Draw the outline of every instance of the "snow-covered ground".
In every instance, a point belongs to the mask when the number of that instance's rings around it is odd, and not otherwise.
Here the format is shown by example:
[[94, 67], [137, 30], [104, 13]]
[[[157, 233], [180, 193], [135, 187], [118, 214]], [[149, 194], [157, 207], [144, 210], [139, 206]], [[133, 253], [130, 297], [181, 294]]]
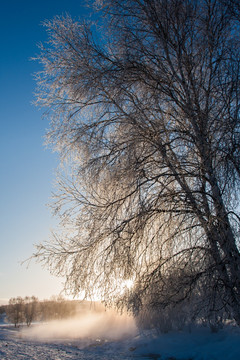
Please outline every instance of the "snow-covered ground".
[[[97, 338], [88, 336], [81, 339], [71, 337], [64, 333], [57, 332], [55, 338], [53, 333], [49, 336], [49, 330], [41, 325], [33, 325], [31, 331], [25, 328], [17, 329], [10, 325], [0, 324], [0, 360], [65, 360], [128, 360], [132, 359], [173, 360], [240, 360], [240, 330], [234, 327], [230, 327], [217, 333], [212, 333], [207, 329], [198, 329], [191, 332], [186, 332], [170, 333], [159, 336], [154, 336], [151, 332], [143, 334], [135, 333], [127, 336], [121, 336], [118, 340], [115, 335], [113, 341], [108, 334], [106, 337]], [[37, 336], [40, 330], [46, 332], [41, 336]]]
[[51, 341], [43, 341], [27, 339], [22, 334], [22, 330], [16, 330], [8, 326], [0, 326], [0, 360], [16, 360], [20, 359], [25, 360], [90, 360], [104, 360], [133, 359], [127, 353], [117, 350], [118, 346], [116, 343], [114, 347], [105, 346], [104, 341], [100, 342], [99, 340], [84, 340], [80, 341], [68, 339], [61, 339], [61, 341], [57, 339], [51, 339]]

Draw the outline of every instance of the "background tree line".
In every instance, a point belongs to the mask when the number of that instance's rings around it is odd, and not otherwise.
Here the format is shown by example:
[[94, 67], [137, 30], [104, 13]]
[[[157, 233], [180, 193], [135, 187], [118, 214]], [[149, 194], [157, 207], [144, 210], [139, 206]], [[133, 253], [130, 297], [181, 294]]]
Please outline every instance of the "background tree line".
[[29, 327], [33, 321], [47, 321], [68, 318], [72, 317], [80, 312], [84, 311], [89, 308], [89, 302], [84, 302], [69, 300], [67, 300], [60, 296], [58, 297], [53, 297], [48, 300], [39, 301], [35, 296], [29, 297], [28, 296], [24, 297], [17, 296], [19, 297], [9, 299], [9, 304], [0, 307], [0, 314], [6, 314], [6, 321], [13, 324], [16, 327], [24, 323]]

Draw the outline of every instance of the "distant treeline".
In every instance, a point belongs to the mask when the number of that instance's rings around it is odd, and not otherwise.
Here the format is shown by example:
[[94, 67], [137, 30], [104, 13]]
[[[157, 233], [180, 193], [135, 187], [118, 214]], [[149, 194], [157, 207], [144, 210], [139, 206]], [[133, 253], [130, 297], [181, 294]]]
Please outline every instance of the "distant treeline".
[[[33, 321], [46, 321], [58, 319], [62, 319], [72, 317], [82, 312], [86, 311], [90, 309], [90, 302], [86, 301], [68, 300], [64, 299], [62, 296], [54, 297], [48, 300], [39, 301], [37, 297], [34, 296], [30, 297], [27, 296], [23, 298], [19, 296], [18, 297], [9, 299], [9, 304], [7, 305], [0, 306], [0, 314], [6, 314], [6, 321], [13, 324], [14, 324], [15, 328], [21, 324], [25, 324], [29, 327]], [[96, 304], [95, 309], [96, 311]]]

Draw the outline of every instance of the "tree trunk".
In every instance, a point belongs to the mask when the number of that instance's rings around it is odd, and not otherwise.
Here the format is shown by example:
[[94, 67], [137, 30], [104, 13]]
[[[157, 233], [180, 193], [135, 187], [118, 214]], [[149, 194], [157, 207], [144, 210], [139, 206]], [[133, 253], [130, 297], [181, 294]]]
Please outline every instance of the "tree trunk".
[[209, 242], [210, 244], [214, 243], [215, 247], [212, 247], [212, 255], [217, 265], [219, 274], [224, 283], [226, 292], [228, 296], [235, 320], [240, 326], [240, 255], [228, 216], [227, 212], [224, 206], [220, 192], [216, 180], [213, 189], [213, 194], [215, 209], [215, 222], [211, 222], [209, 225]]

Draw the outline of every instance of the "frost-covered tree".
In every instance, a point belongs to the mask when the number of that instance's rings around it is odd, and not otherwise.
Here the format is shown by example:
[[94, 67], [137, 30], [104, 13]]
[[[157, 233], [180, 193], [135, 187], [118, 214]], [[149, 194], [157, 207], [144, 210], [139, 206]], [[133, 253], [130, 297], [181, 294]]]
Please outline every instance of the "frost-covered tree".
[[[49, 43], [42, 47], [38, 60], [43, 64], [43, 71], [38, 74], [38, 104], [48, 108], [47, 114], [52, 121], [47, 136], [48, 142], [61, 156], [67, 174], [59, 177], [53, 211], [60, 216], [63, 232], [53, 235], [51, 242], [38, 245], [37, 258], [47, 264], [52, 272], [66, 277], [65, 289], [75, 294], [83, 293], [87, 296], [100, 294], [106, 302], [122, 301], [140, 309], [146, 299], [155, 307], [178, 303], [187, 298], [195, 298], [207, 291], [208, 297], [201, 296], [201, 306], [211, 311], [224, 308], [229, 310], [240, 326], [240, 289], [239, 214], [238, 210], [240, 165], [239, 100], [240, 93], [239, 78], [240, 63], [239, 42], [239, 23], [233, 1], [201, 0], [108, 0], [94, 2], [95, 10], [102, 14], [97, 23], [81, 23], [68, 17], [57, 17], [45, 23], [49, 36]], [[125, 285], [128, 279], [134, 282], [130, 290]]]
[[18, 296], [17, 298], [13, 298], [9, 299], [9, 303], [7, 307], [6, 308], [6, 313], [8, 321], [14, 324], [15, 327], [24, 322], [24, 301], [22, 297]]
[[26, 324], [29, 326], [31, 325], [32, 321], [36, 320], [38, 316], [38, 307], [39, 303], [37, 298], [34, 296], [31, 297], [27, 296], [26, 296], [23, 301], [24, 301], [24, 316]]

